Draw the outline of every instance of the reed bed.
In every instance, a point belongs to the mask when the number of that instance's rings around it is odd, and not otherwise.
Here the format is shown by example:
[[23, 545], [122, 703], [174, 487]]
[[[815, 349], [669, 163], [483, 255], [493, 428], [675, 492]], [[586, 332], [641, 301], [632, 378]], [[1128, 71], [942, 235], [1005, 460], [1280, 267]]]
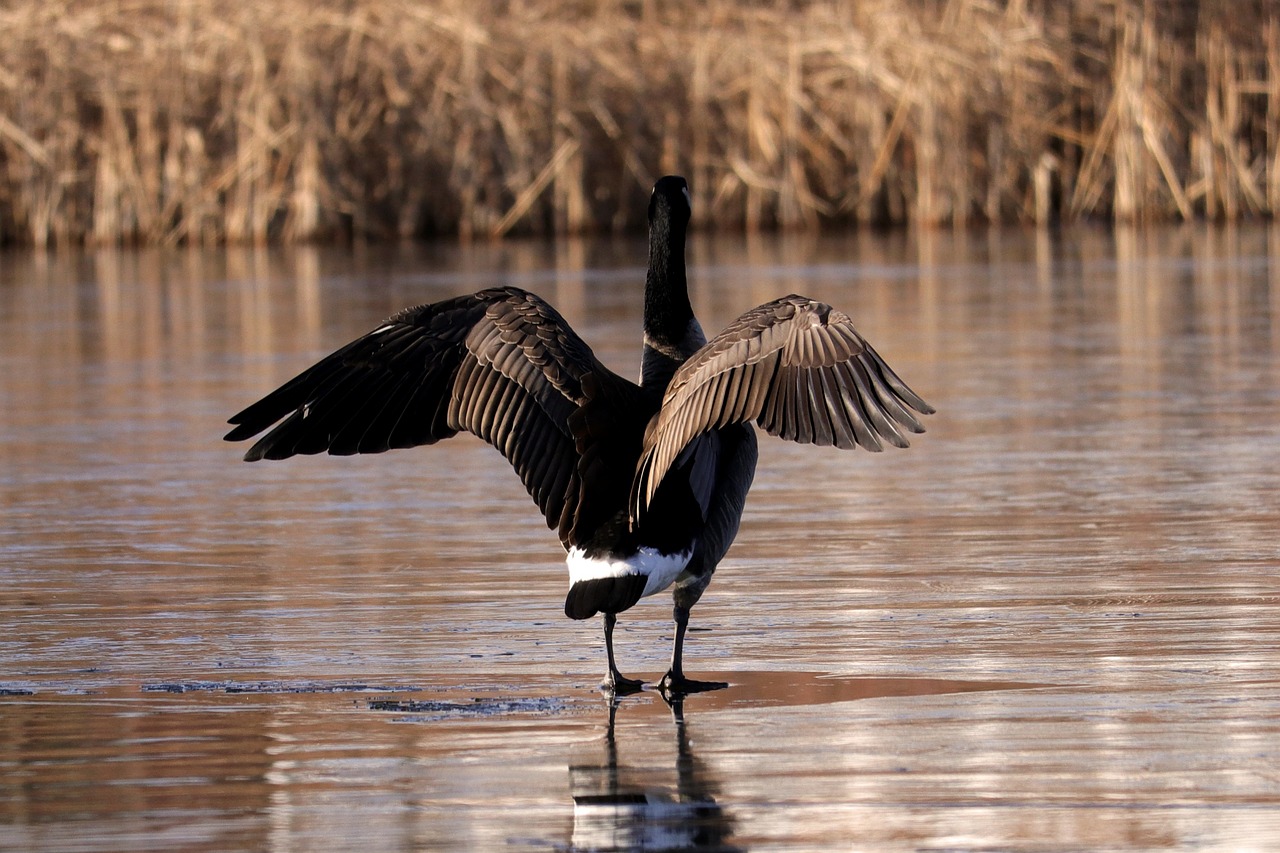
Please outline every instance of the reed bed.
[[403, 238], [448, 233], [471, 237], [629, 229], [642, 224], [646, 188], [659, 173], [682, 172], [691, 179], [698, 225], [730, 228], [812, 228], [828, 223], [929, 225], [1095, 218], [1129, 220], [1270, 215], [1280, 210], [1280, 16], [1273, 3], [1106, 0], [846, 0], [774, 2], [647, 0], [267, 0], [231, 4], [204, 0], [9, 0], [0, 10], [0, 241], [34, 244], [193, 243], [312, 240], [340, 236]]

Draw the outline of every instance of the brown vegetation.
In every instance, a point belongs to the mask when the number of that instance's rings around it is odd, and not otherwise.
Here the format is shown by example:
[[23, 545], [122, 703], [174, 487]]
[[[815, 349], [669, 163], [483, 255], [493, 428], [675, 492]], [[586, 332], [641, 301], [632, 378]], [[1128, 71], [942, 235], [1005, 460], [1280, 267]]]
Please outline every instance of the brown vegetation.
[[176, 0], [12, 0], [0, 8], [0, 241], [35, 243], [290, 241], [340, 234], [400, 237], [446, 232], [469, 236], [627, 228], [640, 224], [647, 185], [664, 171], [689, 175], [700, 222], [725, 227], [810, 227], [828, 221], [935, 224], [1110, 217], [1127, 220], [1268, 215], [1280, 210], [1280, 14], [1270, 2], [1145, 0], [848, 0], [769, 2], [646, 0], [258, 0], [252, 3]]

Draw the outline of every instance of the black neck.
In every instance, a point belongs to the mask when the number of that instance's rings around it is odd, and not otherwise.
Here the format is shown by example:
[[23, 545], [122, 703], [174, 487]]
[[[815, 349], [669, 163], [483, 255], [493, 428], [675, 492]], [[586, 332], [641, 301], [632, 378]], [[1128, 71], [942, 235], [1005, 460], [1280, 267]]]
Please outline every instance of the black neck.
[[675, 344], [683, 338], [693, 317], [693, 312], [689, 301], [684, 258], [685, 244], [685, 227], [680, 224], [673, 225], [669, 212], [663, 209], [650, 225], [649, 264], [646, 281], [644, 316], [644, 331], [649, 338], [664, 343]]

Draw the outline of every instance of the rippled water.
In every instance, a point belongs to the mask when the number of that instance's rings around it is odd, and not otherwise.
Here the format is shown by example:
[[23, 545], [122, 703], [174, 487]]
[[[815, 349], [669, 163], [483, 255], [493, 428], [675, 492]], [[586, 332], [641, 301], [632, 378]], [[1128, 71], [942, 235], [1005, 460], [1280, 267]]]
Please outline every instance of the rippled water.
[[[611, 707], [594, 689], [603, 670], [599, 625], [562, 618], [565, 573], [559, 547], [499, 455], [473, 439], [375, 457], [245, 464], [221, 437], [227, 416], [399, 308], [504, 282], [546, 294], [619, 373], [637, 372], [643, 246], [631, 241], [342, 251], [0, 255], [0, 849], [70, 850], [221, 849], [1272, 849], [1280, 844], [1280, 229], [1020, 232], [698, 241], [692, 246], [694, 305], [710, 331], [756, 303], [794, 290], [838, 304], [938, 413], [908, 452], [848, 453], [767, 442], [740, 538], [693, 618], [686, 666], [734, 685], [669, 708], [650, 691]], [[667, 600], [655, 596], [623, 616], [616, 642], [624, 671], [653, 679], [664, 670], [671, 640]]]

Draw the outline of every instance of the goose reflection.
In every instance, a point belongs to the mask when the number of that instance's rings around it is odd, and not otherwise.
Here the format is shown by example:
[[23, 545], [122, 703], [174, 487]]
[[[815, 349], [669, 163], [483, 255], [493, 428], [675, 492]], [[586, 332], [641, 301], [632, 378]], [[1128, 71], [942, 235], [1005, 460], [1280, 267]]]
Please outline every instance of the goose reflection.
[[[570, 849], [576, 851], [732, 851], [741, 849], [727, 843], [732, 831], [732, 820], [714, 798], [719, 786], [692, 751], [683, 712], [683, 695], [673, 694], [664, 696], [672, 712], [676, 744], [675, 783], [672, 788], [670, 771], [647, 764], [642, 766], [620, 763], [615, 727], [618, 700], [610, 699], [603, 763], [573, 764], [569, 769], [574, 808], [574, 826]], [[652, 751], [644, 750], [645, 758], [652, 758]]]

